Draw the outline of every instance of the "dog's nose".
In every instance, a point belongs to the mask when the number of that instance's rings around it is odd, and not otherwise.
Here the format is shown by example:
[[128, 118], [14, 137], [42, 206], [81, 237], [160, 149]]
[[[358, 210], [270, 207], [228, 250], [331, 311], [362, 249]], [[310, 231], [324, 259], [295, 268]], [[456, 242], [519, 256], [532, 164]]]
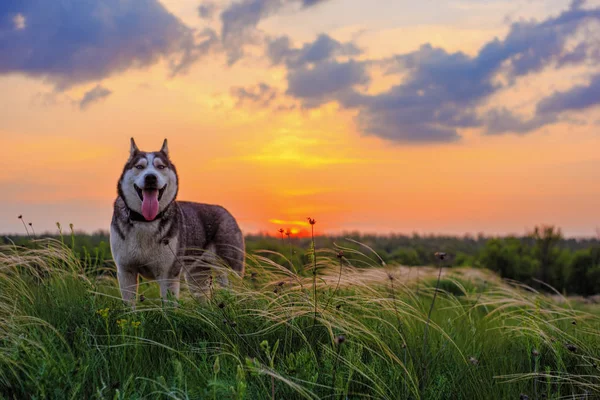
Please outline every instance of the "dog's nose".
[[145, 176], [145, 186], [156, 186], [157, 184], [157, 176], [152, 174], [150, 174]]

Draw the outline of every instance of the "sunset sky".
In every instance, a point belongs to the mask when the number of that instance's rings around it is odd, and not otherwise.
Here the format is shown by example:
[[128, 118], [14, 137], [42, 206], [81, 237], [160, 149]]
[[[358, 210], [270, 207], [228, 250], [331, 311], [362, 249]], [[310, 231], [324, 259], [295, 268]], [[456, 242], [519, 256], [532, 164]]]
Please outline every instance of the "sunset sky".
[[600, 222], [600, 1], [516, 0], [451, 0], [447, 1], [361, 0], [254, 0], [218, 1], [180, 0], [1, 0], [0, 5], [0, 137], [1, 233], [24, 233], [19, 213], [39, 231], [56, 231], [56, 221], [88, 232], [109, 227], [118, 178], [129, 153], [129, 138], [133, 136], [141, 150], [157, 151], [166, 137], [180, 177], [179, 199], [224, 205], [234, 214], [246, 234], [261, 231], [276, 234], [279, 228], [307, 229], [306, 217], [316, 218], [319, 234], [352, 230], [384, 234], [391, 232], [521, 234], [541, 223], [558, 225], [568, 236], [593, 236]]

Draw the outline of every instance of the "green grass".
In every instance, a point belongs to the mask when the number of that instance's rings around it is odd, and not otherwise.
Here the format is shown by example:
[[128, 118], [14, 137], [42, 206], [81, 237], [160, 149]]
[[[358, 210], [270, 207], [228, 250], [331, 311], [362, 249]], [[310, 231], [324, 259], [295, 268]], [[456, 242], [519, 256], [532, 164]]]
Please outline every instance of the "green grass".
[[299, 398], [348, 399], [518, 399], [524, 393], [531, 399], [596, 398], [600, 395], [600, 319], [594, 309], [553, 302], [551, 298], [516, 283], [506, 283], [487, 273], [469, 274], [468, 270], [445, 271], [437, 294], [424, 346], [424, 334], [438, 270], [419, 268], [419, 280], [415, 280], [416, 271], [371, 263], [371, 268], [353, 267], [353, 254], [364, 260], [371, 256], [347, 251], [340, 276], [340, 262], [334, 250], [317, 251], [316, 320], [312, 270], [313, 264], [295, 266], [301, 273], [291, 273], [288, 262], [280, 265], [258, 253], [250, 254], [244, 279], [231, 276], [232, 290], [214, 289], [212, 301], [196, 301], [184, 290], [177, 307], [159, 301], [156, 283], [143, 282], [139, 288], [146, 298], [134, 311], [122, 306], [116, 280], [108, 273], [99, 277], [86, 275], [86, 266], [58, 241], [41, 241], [33, 250], [11, 246], [0, 247], [0, 397], [8, 399], [142, 399], [294, 399]]

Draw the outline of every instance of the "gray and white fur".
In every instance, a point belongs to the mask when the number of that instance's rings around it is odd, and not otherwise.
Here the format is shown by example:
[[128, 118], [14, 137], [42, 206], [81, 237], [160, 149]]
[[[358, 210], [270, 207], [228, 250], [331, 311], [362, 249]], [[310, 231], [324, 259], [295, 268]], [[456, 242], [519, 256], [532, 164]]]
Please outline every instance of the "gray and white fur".
[[122, 297], [130, 306], [135, 306], [138, 282], [138, 274], [159, 284], [161, 297], [166, 300], [168, 291], [178, 299], [180, 288], [180, 278], [182, 271], [193, 295], [209, 298], [212, 270], [219, 270], [218, 278], [221, 284], [227, 285], [227, 267], [243, 276], [245, 255], [244, 238], [235, 218], [222, 206], [176, 200], [179, 182], [175, 165], [171, 162], [166, 138], [160, 151], [154, 152], [140, 151], [131, 137], [130, 155], [117, 184], [118, 196], [115, 201], [110, 233], [110, 245], [117, 268], [117, 274]]

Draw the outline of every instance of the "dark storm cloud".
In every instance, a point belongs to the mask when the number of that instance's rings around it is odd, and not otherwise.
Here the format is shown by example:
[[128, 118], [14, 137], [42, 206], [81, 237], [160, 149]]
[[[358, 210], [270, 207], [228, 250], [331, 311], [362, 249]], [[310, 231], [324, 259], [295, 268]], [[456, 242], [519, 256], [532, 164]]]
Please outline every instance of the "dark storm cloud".
[[[64, 0], [58, 1], [36, 0], [1, 0], [0, 5], [0, 74], [17, 73], [44, 78], [56, 85], [59, 90], [73, 85], [100, 79], [131, 68], [149, 66], [161, 58], [181, 54], [181, 60], [172, 62], [174, 68], [183, 69], [189, 61], [198, 57], [198, 52], [204, 50], [196, 47], [193, 31], [166, 10], [158, 0], [123, 1], [119, 0]], [[15, 18], [20, 18], [19, 24], [15, 24]]]
[[98, 84], [92, 89], [85, 93], [81, 100], [80, 99], [79, 106], [81, 110], [85, 109], [93, 103], [100, 101], [102, 99], [107, 97], [112, 94], [112, 91]]
[[[567, 92], [555, 94], [541, 101], [534, 116], [529, 119], [518, 117], [506, 109], [492, 110], [480, 117], [475, 111], [492, 95], [505, 88], [510, 88], [518, 77], [538, 72], [547, 67], [559, 68], [568, 65], [590, 64], [599, 55], [598, 42], [592, 35], [577, 35], [591, 21], [600, 22], [600, 8], [583, 9], [583, 2], [577, 1], [559, 15], [540, 22], [522, 21], [513, 23], [506, 37], [502, 40], [497, 38], [485, 44], [474, 57], [461, 52], [451, 53], [426, 43], [414, 52], [397, 55], [389, 59], [342, 63], [316, 60], [311, 68], [299, 67], [288, 60], [306, 60], [299, 56], [301, 49], [290, 49], [288, 38], [280, 38], [272, 42], [269, 48], [269, 56], [274, 63], [286, 62], [288, 66], [288, 94], [302, 100], [305, 106], [319, 105], [328, 100], [336, 100], [344, 107], [358, 110], [355, 123], [362, 132], [400, 141], [453, 141], [459, 139], [458, 128], [483, 127], [487, 133], [526, 133], [558, 120], [558, 113], [566, 110], [581, 109], [600, 103], [600, 79], [596, 76], [588, 85], [578, 86]], [[369, 63], [376, 63], [387, 69], [387, 73], [402, 75], [402, 83], [376, 95], [360, 94], [354, 86], [367, 82], [366, 68]], [[333, 46], [325, 44], [318, 53], [330, 58]], [[499, 83], [498, 77], [504, 77], [504, 84]]]

